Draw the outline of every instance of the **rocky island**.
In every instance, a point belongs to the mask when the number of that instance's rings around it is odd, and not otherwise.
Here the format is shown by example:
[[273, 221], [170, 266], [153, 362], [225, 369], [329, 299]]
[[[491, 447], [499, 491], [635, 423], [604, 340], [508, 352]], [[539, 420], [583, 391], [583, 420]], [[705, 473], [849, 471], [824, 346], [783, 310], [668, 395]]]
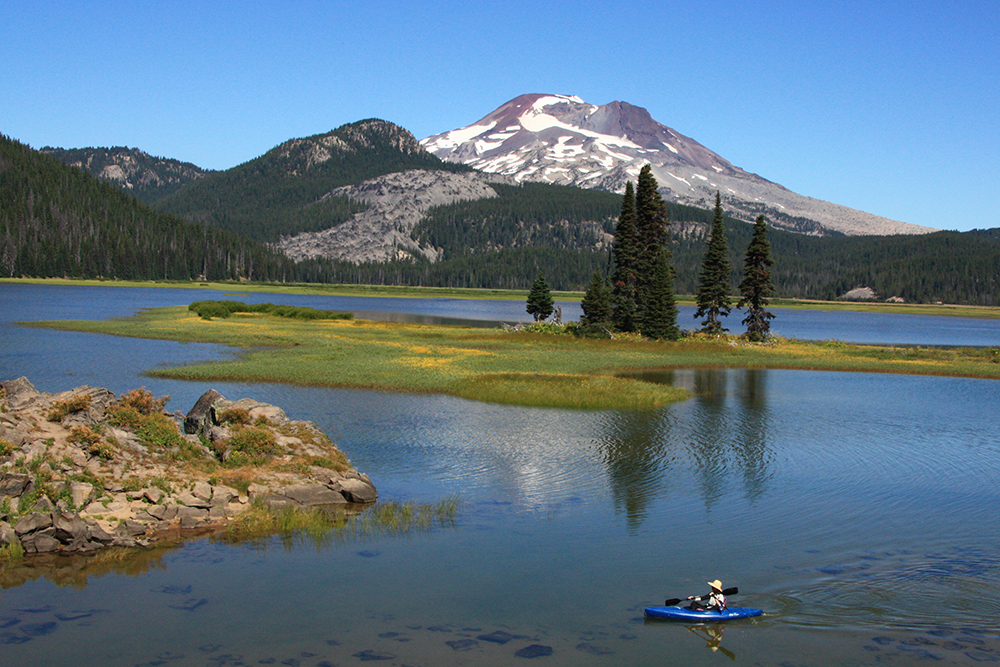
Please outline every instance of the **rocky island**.
[[375, 501], [378, 493], [369, 478], [352, 467], [344, 454], [311, 422], [290, 420], [280, 408], [251, 399], [229, 400], [214, 390], [207, 391], [186, 414], [166, 412], [167, 397], [157, 398], [142, 388], [118, 396], [106, 389], [84, 386], [57, 394], [38, 392], [26, 377], [0, 383], [0, 554], [89, 553], [108, 546], [141, 547], [184, 534], [214, 530], [252, 506], [266, 505], [276, 509], [319, 506], [362, 507]]

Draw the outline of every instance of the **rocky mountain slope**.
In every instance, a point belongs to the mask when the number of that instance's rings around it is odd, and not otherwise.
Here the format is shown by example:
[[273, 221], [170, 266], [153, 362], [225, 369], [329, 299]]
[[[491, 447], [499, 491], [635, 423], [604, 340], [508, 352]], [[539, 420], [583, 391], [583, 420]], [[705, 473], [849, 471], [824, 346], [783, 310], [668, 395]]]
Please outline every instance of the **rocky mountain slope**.
[[367, 205], [366, 209], [338, 226], [315, 232], [303, 232], [282, 238], [275, 246], [296, 261], [309, 258], [319, 257], [356, 262], [381, 262], [421, 257], [435, 262], [441, 253], [441, 248], [421, 244], [413, 238], [412, 232], [429, 208], [465, 201], [498, 197], [490, 183], [511, 181], [507, 177], [477, 173], [455, 173], [433, 170], [408, 170], [382, 176], [355, 184], [334, 189], [327, 196], [342, 196]]
[[84, 170], [102, 180], [114, 183], [143, 202], [149, 204], [175, 192], [188, 183], [198, 180], [211, 172], [178, 160], [152, 156], [137, 148], [120, 147], [102, 148], [79, 148], [71, 149], [43, 147], [40, 152], [53, 156], [64, 163]]
[[936, 230], [889, 219], [798, 194], [760, 176], [737, 167], [699, 143], [654, 120], [646, 110], [618, 100], [598, 107], [573, 96], [533, 94], [518, 96], [471, 125], [422, 139], [420, 144], [439, 158], [472, 166], [481, 171], [509, 176], [519, 181], [537, 181], [622, 192], [627, 180], [635, 180], [641, 167], [649, 162], [666, 200], [710, 209], [717, 190], [722, 194], [727, 213], [750, 222], [762, 212], [775, 227], [812, 235], [879, 235], [928, 233]]

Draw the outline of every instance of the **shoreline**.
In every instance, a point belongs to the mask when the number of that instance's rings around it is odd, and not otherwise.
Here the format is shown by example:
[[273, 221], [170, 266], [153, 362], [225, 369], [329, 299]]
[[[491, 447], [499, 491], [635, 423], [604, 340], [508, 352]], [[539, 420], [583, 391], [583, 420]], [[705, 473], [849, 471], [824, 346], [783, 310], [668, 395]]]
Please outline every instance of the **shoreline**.
[[[135, 287], [152, 289], [163, 288], [224, 291], [235, 295], [251, 293], [400, 298], [434, 298], [500, 300], [506, 301], [525, 300], [529, 290], [515, 290], [468, 288], [408, 287], [344, 284], [298, 284], [173, 281], [131, 281], [79, 279], [0, 278], [0, 284], [23, 284], [69, 286]], [[934, 304], [837, 301], [773, 298], [769, 306], [775, 308], [832, 311], [868, 312], [988, 319], [1000, 319], [1000, 307], [956, 304]], [[568, 291], [551, 291], [555, 301], [579, 302], [583, 297], [584, 292]], [[691, 295], [676, 295], [678, 305], [695, 305], [695, 297]]]

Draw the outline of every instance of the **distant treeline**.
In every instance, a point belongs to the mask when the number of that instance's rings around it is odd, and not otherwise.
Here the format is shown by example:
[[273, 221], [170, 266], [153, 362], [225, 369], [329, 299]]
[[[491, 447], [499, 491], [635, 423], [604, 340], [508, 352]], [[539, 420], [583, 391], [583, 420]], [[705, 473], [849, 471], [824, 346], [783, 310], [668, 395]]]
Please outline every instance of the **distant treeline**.
[[0, 134], [0, 276], [57, 277], [100, 277], [136, 280], [246, 279], [269, 281], [296, 276], [294, 263], [267, 247], [227, 231], [194, 224], [152, 210], [118, 188]]

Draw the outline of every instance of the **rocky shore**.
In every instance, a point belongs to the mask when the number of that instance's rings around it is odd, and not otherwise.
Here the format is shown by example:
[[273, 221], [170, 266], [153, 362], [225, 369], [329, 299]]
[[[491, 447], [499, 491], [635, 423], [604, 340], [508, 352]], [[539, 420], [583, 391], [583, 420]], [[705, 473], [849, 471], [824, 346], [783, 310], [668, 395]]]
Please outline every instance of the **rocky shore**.
[[362, 506], [376, 501], [377, 491], [369, 478], [352, 467], [342, 452], [312, 423], [290, 420], [280, 408], [247, 398], [232, 402], [213, 390], [206, 392], [186, 414], [165, 412], [166, 397], [155, 398], [143, 388], [118, 396], [106, 389], [85, 386], [57, 394], [40, 392], [24, 377], [0, 383], [0, 549], [28, 554], [57, 553], [89, 553], [108, 546], [145, 547], [170, 535], [214, 530], [255, 503], [273, 507]]

